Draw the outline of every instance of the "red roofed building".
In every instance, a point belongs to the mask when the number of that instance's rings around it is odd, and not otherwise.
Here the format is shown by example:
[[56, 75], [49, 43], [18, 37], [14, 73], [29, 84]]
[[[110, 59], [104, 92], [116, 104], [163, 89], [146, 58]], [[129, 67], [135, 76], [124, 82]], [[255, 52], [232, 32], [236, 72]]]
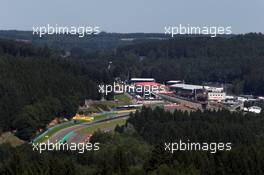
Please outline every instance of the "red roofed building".
[[[136, 85], [134, 86], [155, 86], [160, 87], [162, 84], [154, 82], [138, 82], [134, 84]], [[164, 86], [164, 85], [163, 84], [163, 86]]]
[[144, 98], [151, 99], [155, 99], [157, 98], [157, 94], [162, 93], [166, 93], [168, 90], [166, 86], [162, 84], [154, 82], [137, 82], [133, 85], [138, 89], [140, 89], [141, 87], [142, 91], [141, 92], [137, 90], [136, 89], [136, 94], [138, 97], [140, 96]]

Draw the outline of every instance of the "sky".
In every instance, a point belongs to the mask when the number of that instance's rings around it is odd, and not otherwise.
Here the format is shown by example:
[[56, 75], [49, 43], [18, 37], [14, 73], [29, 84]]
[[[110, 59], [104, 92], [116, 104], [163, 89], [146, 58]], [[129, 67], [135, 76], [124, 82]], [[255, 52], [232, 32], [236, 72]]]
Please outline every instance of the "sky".
[[128, 33], [134, 32], [157, 33], [163, 33], [165, 26], [180, 26], [178, 24], [203, 27], [204, 26], [231, 26], [233, 33], [264, 32], [264, 0], [129, 0], [75, 0], [47, 0], [43, 1], [37, 0], [0, 0], [0, 30], [32, 30], [32, 27], [39, 26], [53, 25], [64, 26], [99, 26], [102, 31]]

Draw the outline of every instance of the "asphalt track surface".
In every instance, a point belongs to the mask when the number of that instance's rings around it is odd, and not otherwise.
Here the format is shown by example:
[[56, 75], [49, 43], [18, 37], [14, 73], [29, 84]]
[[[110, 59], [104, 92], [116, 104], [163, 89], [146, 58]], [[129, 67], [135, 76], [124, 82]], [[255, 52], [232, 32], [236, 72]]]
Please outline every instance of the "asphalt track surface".
[[[80, 143], [85, 141], [86, 139], [90, 134], [91, 133], [79, 133], [80, 130], [87, 127], [97, 125], [95, 124], [103, 123], [107, 122], [121, 119], [125, 119], [129, 118], [129, 113], [126, 113], [122, 114], [117, 114], [114, 116], [108, 118], [102, 119], [96, 121], [83, 123], [62, 129], [63, 130], [60, 130], [54, 134], [49, 138], [48, 137], [49, 142], [53, 143], [57, 143], [58, 142], [66, 135], [72, 131], [74, 131], [74, 135], [73, 135], [68, 139], [67, 143]], [[114, 128], [106, 128], [105, 131], [111, 130]]]

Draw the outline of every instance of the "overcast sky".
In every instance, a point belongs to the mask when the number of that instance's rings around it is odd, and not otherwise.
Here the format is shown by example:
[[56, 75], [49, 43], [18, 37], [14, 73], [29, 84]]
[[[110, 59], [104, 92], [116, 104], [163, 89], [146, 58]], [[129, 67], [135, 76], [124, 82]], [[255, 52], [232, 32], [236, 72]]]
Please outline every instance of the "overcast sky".
[[261, 32], [264, 33], [264, 0], [129, 0], [75, 0], [46, 0], [42, 1], [38, 0], [0, 0], [0, 30], [6, 29], [31, 30], [33, 26], [41, 26], [49, 24], [53, 25], [57, 24], [60, 26], [100, 26], [101, 30], [109, 32], [164, 32], [164, 26], [178, 26], [179, 24], [195, 26], [232, 26], [233, 33]]

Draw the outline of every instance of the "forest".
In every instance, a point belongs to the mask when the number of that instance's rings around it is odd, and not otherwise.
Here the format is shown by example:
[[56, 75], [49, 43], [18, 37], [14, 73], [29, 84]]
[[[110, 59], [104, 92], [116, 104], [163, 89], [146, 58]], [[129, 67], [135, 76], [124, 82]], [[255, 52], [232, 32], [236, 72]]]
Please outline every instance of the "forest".
[[[0, 91], [0, 127], [2, 131], [11, 130], [17, 130], [17, 134], [22, 138], [27, 140], [31, 138], [37, 129], [43, 129], [47, 123], [56, 116], [69, 117], [75, 113], [78, 106], [86, 99], [101, 99], [100, 94], [98, 92], [98, 84], [111, 82], [115, 79], [127, 80], [132, 77], [152, 77], [161, 83], [171, 79], [182, 80], [189, 83], [197, 83], [214, 82], [226, 84], [231, 84], [231, 92], [235, 94], [241, 94], [264, 95], [264, 51], [264, 36], [260, 34], [246, 34], [228, 38], [224, 37], [215, 38], [207, 37], [183, 37], [171, 40], [153, 41], [147, 41], [130, 45], [125, 45], [118, 47], [115, 52], [99, 52], [87, 54], [84, 56], [71, 56], [67, 57], [61, 56], [60, 52], [54, 48], [50, 48], [46, 45], [40, 46], [34, 46], [30, 43], [21, 42], [3, 39], [0, 40], [0, 68], [1, 74]], [[111, 61], [111, 66], [108, 70], [108, 68]], [[24, 128], [28, 128], [26, 132]]]
[[[66, 53], [70, 53], [67, 58], [72, 59], [76, 62], [80, 60], [88, 66], [92, 64], [97, 66], [101, 69], [107, 67], [108, 62], [112, 61], [112, 66], [108, 73], [109, 77], [120, 77], [125, 80], [131, 77], [153, 77], [159, 82], [164, 82], [171, 79], [182, 80], [188, 83], [201, 84], [210, 82], [213, 83], [220, 83], [228, 86], [231, 85], [231, 92], [235, 94], [260, 95], [264, 95], [264, 68], [264, 34], [250, 33], [242, 35], [234, 35], [228, 36], [224, 35], [214, 38], [207, 36], [198, 36], [188, 35], [180, 36], [170, 39], [166, 36], [161, 34], [146, 34], [140, 33], [130, 34], [102, 33], [97, 36], [88, 36], [81, 39], [77, 37], [61, 35], [62, 36], [50, 36], [42, 38], [35, 38], [29, 32], [11, 31], [0, 31], [0, 38], [5, 38], [20, 41], [18, 45], [25, 50], [32, 56], [35, 54], [46, 56], [60, 57]], [[17, 52], [17, 48], [13, 48], [9, 53], [13, 54]], [[28, 46], [33, 44], [37, 46], [28, 50]], [[7, 45], [11, 43], [4, 40], [2, 45]], [[131, 39], [131, 41], [125, 41], [122, 39]], [[0, 47], [0, 53], [2, 52]]]
[[[92, 174], [96, 174], [109, 175], [113, 174], [128, 175], [137, 175], [141, 174], [152, 175], [173, 175], [178, 174], [187, 175], [202, 175], [206, 174], [215, 175], [224, 174], [241, 175], [260, 175], [264, 173], [263, 124], [263, 114], [259, 115], [244, 115], [240, 113], [231, 113], [227, 111], [217, 111], [219, 112], [207, 111], [204, 114], [199, 111], [190, 113], [190, 114], [177, 111], [173, 113], [167, 112], [160, 108], [152, 109], [144, 107], [142, 111], [132, 115], [125, 126], [117, 126], [114, 133], [108, 133], [96, 132], [93, 136], [91, 142], [100, 142], [100, 151], [86, 152], [82, 154], [72, 151], [63, 152], [59, 151], [52, 152], [46, 151], [41, 154], [33, 151], [30, 145], [23, 145], [17, 148], [12, 148], [7, 145], [0, 145], [0, 173], [9, 175], [28, 174], [52, 175], [75, 174], [79, 175]], [[172, 154], [164, 150], [164, 146], [163, 141], [167, 141], [171, 140], [176, 141], [180, 138], [186, 138], [200, 142], [205, 141], [211, 142], [226, 141], [233, 142], [232, 151], [218, 152], [214, 154], [204, 151], [177, 151]]]
[[83, 103], [84, 99], [100, 99], [100, 98], [97, 88], [97, 84], [107, 79], [107, 73], [102, 69], [98, 69], [94, 66], [86, 67], [80, 62], [76, 62], [70, 59], [60, 59], [59, 57], [53, 56], [53, 52], [45, 47], [41, 48], [37, 48], [27, 44], [22, 44], [18, 42], [8, 41], [0, 41], [0, 73], [0, 125], [1, 131], [16, 131], [17, 136], [24, 140], [28, 140], [35, 136], [37, 129], [45, 129], [46, 124], [48, 123], [56, 117], [70, 117], [75, 114], [80, 104]]
[[[111, 49], [93, 52], [86, 51], [79, 55], [62, 56], [60, 50], [45, 44], [33, 44], [29, 42], [0, 39], [0, 132], [12, 131], [21, 139], [28, 141], [35, 137], [39, 129], [45, 129], [47, 124], [56, 117], [62, 117], [69, 118], [76, 113], [78, 106], [82, 104], [85, 99], [100, 99], [101, 97], [98, 91], [98, 84], [112, 82], [117, 78], [124, 80], [134, 77], [152, 77], [161, 82], [172, 79], [184, 80], [190, 83], [216, 82], [231, 84], [233, 93], [242, 94], [264, 95], [264, 36], [260, 34], [248, 34], [229, 37], [210, 38], [206, 37], [183, 37], [170, 40], [145, 40], [127, 45], [119, 45], [111, 46]], [[15, 148], [5, 144], [0, 144], [0, 174], [15, 175], [38, 174], [42, 175], [79, 174], [119, 174], [126, 175], [146, 174], [150, 175], [169, 174], [173, 175], [178, 174], [209, 175], [235, 174], [234, 175], [264, 174], [264, 151], [263, 146], [264, 126], [263, 113], [259, 115], [238, 113], [233, 113], [226, 111], [199, 111], [188, 113], [177, 111], [171, 113], [159, 108], [154, 109], [144, 108], [139, 112], [132, 115], [125, 126], [117, 126], [114, 133], [106, 133], [96, 132], [92, 138], [92, 142], [101, 142], [100, 152], [86, 152], [82, 154], [74, 152], [45, 152], [41, 154], [34, 152], [28, 143]], [[176, 141], [180, 139], [196, 142], [232, 142], [232, 150], [227, 152], [218, 152], [214, 154], [202, 151], [178, 152], [171, 154], [164, 150], [164, 142]], [[72, 45], [62, 46], [61, 50], [73, 49]], [[83, 49], [90, 49], [87, 44]]]

